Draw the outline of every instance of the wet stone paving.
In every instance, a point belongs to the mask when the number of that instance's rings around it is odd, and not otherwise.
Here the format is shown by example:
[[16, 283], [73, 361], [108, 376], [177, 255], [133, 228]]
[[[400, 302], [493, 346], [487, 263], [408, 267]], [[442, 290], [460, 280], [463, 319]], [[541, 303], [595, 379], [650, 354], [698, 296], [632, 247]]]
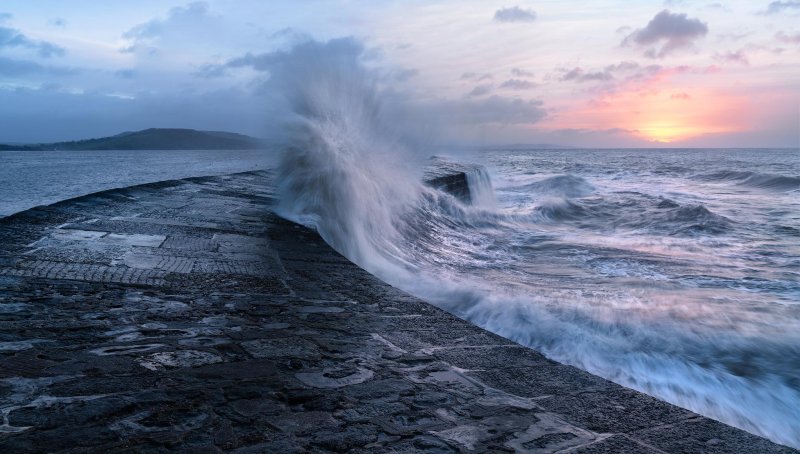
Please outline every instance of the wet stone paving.
[[379, 281], [332, 250], [312, 231], [281, 219], [271, 212], [274, 201], [269, 171], [217, 177], [195, 178], [108, 191], [34, 209], [0, 220], [0, 452], [228, 452], [243, 453], [340, 452], [542, 452], [607, 453], [614, 452], [790, 452], [794, 451], [543, 357], [536, 352], [482, 330]]

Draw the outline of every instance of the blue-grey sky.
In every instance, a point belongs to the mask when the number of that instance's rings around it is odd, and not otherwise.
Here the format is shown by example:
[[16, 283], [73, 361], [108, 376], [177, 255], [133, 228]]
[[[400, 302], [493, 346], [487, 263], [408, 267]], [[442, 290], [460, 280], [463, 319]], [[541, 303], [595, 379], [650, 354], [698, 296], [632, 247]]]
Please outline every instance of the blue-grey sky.
[[31, 142], [80, 139], [151, 127], [181, 127], [235, 131], [263, 137], [273, 120], [264, 87], [270, 71], [258, 62], [311, 39], [321, 42], [349, 36], [361, 46], [359, 58], [379, 75], [382, 87], [441, 120], [442, 141], [473, 144], [543, 142], [582, 146], [799, 146], [800, 132], [800, 0], [770, 1], [543, 1], [510, 3], [503, 1], [270, 1], [244, 0], [172, 1], [8, 0], [0, 3], [0, 142]]

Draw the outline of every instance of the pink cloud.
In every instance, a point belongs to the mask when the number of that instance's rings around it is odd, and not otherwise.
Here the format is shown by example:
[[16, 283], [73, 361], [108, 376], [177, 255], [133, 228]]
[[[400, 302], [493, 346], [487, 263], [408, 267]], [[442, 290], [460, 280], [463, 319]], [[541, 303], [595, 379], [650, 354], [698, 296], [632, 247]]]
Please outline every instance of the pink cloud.
[[749, 67], [750, 64], [749, 60], [743, 49], [732, 52], [716, 53], [713, 58], [718, 61], [728, 62], [741, 64]]
[[783, 32], [778, 32], [775, 36], [776, 39], [781, 42], [791, 44], [800, 44], [800, 33], [792, 35], [787, 34]]

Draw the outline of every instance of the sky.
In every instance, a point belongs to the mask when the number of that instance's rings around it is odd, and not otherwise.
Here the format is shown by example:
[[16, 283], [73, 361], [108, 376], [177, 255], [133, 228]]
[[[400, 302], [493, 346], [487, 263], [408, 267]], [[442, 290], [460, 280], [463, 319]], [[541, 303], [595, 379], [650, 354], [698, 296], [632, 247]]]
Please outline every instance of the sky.
[[307, 42], [329, 43], [347, 37], [361, 62], [377, 75], [380, 90], [402, 99], [424, 114], [419, 119], [437, 127], [437, 141], [461, 145], [541, 143], [587, 147], [800, 147], [800, 0], [762, 1], [636, 1], [451, 1], [393, 0], [288, 1], [232, 0], [184, 1], [0, 0], [0, 143], [44, 142], [98, 137], [152, 127], [174, 127], [232, 131], [263, 137], [270, 128], [269, 97], [264, 91], [271, 72], [266, 62]]

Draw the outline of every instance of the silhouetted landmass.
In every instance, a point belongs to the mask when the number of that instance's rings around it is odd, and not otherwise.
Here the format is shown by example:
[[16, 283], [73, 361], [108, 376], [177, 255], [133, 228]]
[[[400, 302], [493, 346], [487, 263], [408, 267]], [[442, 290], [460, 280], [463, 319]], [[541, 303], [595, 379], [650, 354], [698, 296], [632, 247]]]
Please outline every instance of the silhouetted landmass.
[[202, 131], [190, 129], [176, 129], [153, 128], [134, 132], [125, 132], [114, 136], [74, 141], [38, 144], [18, 145], [0, 145], [0, 150], [40, 151], [75, 150], [189, 150], [230, 149], [257, 149], [263, 146], [259, 139], [236, 133], [212, 131]]

